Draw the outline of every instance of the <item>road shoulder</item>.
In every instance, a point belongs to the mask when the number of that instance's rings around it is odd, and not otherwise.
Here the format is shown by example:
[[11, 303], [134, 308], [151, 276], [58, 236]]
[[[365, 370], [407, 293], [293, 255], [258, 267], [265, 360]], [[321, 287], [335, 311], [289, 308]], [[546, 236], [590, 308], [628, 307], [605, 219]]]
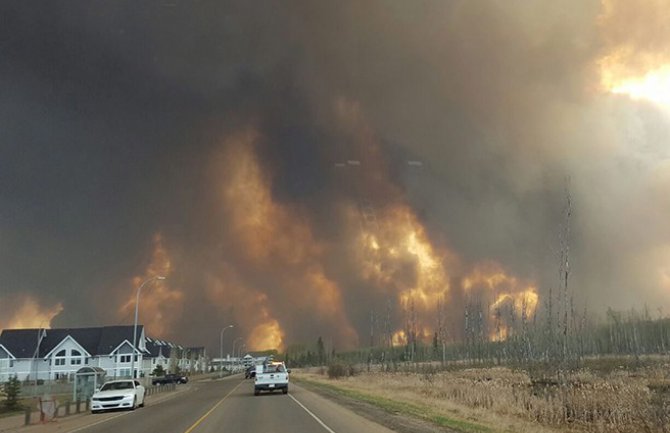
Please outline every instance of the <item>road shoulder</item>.
[[327, 399], [350, 410], [355, 413], [373, 422], [399, 433], [460, 433], [460, 431], [443, 426], [439, 426], [427, 421], [409, 416], [377, 406], [366, 401], [352, 397], [342, 392], [338, 392], [335, 387], [327, 387], [315, 382], [297, 378], [299, 379], [291, 379], [302, 388]]

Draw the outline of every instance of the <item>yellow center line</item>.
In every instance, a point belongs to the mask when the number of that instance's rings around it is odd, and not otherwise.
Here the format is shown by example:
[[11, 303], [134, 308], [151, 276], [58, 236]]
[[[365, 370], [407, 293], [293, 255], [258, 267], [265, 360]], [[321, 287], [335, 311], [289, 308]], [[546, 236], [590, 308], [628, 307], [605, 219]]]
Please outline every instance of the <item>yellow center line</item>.
[[220, 405], [224, 402], [224, 400], [228, 397], [244, 382], [241, 382], [227, 394], [220, 400], [206, 413], [200, 418], [191, 426], [183, 433], [190, 433], [206, 418]]

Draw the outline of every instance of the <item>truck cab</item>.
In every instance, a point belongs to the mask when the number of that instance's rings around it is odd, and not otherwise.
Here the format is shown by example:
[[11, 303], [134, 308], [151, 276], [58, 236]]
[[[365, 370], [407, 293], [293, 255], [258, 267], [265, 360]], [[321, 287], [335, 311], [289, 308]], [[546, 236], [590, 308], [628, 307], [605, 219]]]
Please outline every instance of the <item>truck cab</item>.
[[290, 370], [288, 370], [283, 362], [273, 362], [256, 366], [256, 371], [254, 387], [254, 395], [259, 395], [261, 391], [267, 391], [272, 392], [275, 390], [281, 390], [284, 395], [288, 393], [289, 376]]

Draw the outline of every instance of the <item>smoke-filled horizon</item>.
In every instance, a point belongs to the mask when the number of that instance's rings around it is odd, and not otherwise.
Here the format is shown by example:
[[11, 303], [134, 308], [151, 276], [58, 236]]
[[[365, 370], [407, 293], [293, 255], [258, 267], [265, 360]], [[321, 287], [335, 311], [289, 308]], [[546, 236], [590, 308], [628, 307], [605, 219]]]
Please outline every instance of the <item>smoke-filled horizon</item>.
[[[659, 316], [670, 306], [670, 95], [668, 12], [658, 0], [630, 3], [624, 0], [549, 2], [424, 1], [318, 2], [174, 1], [148, 4], [129, 2], [0, 6], [3, 17], [0, 69], [5, 89], [0, 116], [3, 132], [0, 144], [0, 327], [77, 326], [132, 323], [136, 288], [150, 276], [165, 275], [168, 280], [145, 286], [140, 303], [140, 319], [150, 335], [217, 351], [222, 327], [235, 324], [226, 334], [227, 353], [238, 336], [249, 349], [280, 348], [295, 342], [313, 342], [320, 336], [340, 350], [370, 343], [370, 329], [402, 344], [410, 322], [424, 339], [436, 331], [438, 305], [443, 306], [452, 338], [458, 339], [465, 304], [474, 299], [490, 311], [505, 304], [529, 314], [540, 312], [550, 290], [561, 288], [562, 255], [569, 246], [571, 295], [581, 311], [650, 307]], [[570, 219], [565, 215], [568, 195], [572, 205]]]

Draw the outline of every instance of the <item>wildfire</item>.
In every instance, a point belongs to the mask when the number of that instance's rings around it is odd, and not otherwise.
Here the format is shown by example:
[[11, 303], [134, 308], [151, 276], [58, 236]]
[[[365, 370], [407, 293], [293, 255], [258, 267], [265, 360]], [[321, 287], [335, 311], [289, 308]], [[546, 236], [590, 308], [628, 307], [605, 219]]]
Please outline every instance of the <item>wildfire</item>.
[[392, 345], [395, 346], [399, 346], [406, 345], [408, 342], [407, 336], [405, 332], [406, 331], [400, 330], [394, 333], [392, 337]]
[[[363, 277], [384, 286], [393, 285], [398, 293], [401, 304], [406, 304], [411, 298], [424, 309], [433, 308], [438, 299], [450, 288], [447, 269], [453, 255], [447, 251], [438, 252], [430, 242], [424, 228], [409, 207], [402, 205], [380, 211], [378, 216], [379, 226], [377, 234], [368, 229], [361, 232], [358, 243], [361, 248], [361, 258]], [[415, 278], [408, 278], [403, 271], [407, 264], [413, 265]], [[356, 217], [352, 210], [351, 217]]]
[[[525, 314], [527, 318], [535, 313], [539, 299], [536, 287], [509, 274], [499, 265], [493, 262], [478, 263], [469, 273], [464, 272], [465, 267], [457, 256], [446, 247], [438, 248], [429, 239], [425, 228], [410, 209], [404, 205], [397, 205], [377, 213], [378, 227], [375, 231], [363, 230], [358, 240], [362, 276], [380, 287], [392, 290], [397, 295], [398, 303], [404, 310], [415, 309], [417, 314], [417, 327], [423, 331], [417, 333], [417, 338], [424, 339], [430, 337], [434, 331], [430, 322], [426, 323], [426, 316], [432, 317], [437, 305], [447, 297], [452, 289], [481, 296], [483, 302], [491, 302], [489, 322], [497, 324], [497, 330], [491, 332], [491, 340], [505, 340], [510, 332], [506, 325], [495, 319], [496, 310], [508, 305], [513, 306], [519, 314]], [[393, 336], [394, 345], [407, 340], [406, 331], [397, 331]], [[465, 274], [458, 287], [452, 287], [451, 277]]]
[[[249, 338], [249, 347], [253, 350], [265, 350], [270, 349], [283, 348], [284, 344], [284, 334], [279, 324], [276, 319], [272, 318], [268, 311], [267, 307], [261, 307], [257, 314], [257, 318], [261, 323], [254, 327]], [[264, 295], [260, 295], [261, 301], [266, 301], [267, 299]]]
[[285, 332], [282, 325], [292, 321], [291, 312], [283, 308], [271, 308], [276, 305], [285, 303], [288, 296], [293, 307], [314, 313], [316, 319], [338, 329], [338, 336], [350, 345], [358, 338], [344, 311], [341, 289], [336, 282], [327, 277], [321, 260], [326, 247], [313, 235], [309, 219], [299, 208], [286, 205], [276, 200], [272, 194], [272, 173], [263, 170], [254, 149], [262, 138], [254, 129], [247, 129], [228, 138], [225, 144], [226, 150], [217, 169], [224, 168], [223, 187], [223, 204], [230, 223], [228, 229], [239, 244], [238, 250], [245, 259], [245, 264], [255, 269], [260, 273], [271, 275], [271, 286], [260, 293], [263, 314], [237, 318], [253, 330], [250, 334], [250, 347], [254, 349], [283, 348]]
[[491, 306], [491, 311], [501, 307], [504, 303], [511, 303], [517, 312], [525, 312], [525, 314], [531, 315], [535, 312], [539, 298], [535, 288], [532, 287], [521, 292], [515, 293], [506, 293], [499, 295], [495, 302]]
[[[29, 328], [51, 328], [51, 321], [63, 311], [63, 307], [61, 303], [45, 308], [39, 305], [37, 301], [31, 297], [25, 296], [20, 299], [18, 307], [13, 308], [12, 313], [1, 311], [2, 315], [0, 321], [0, 328], [14, 329]], [[11, 301], [7, 304], [14, 304]]]
[[[179, 289], [170, 288], [168, 280], [164, 281], [156, 280], [149, 286], [145, 286], [141, 295], [140, 309], [141, 321], [153, 336], [164, 337], [181, 315], [184, 293]], [[118, 316], [123, 319], [131, 316], [134, 312], [136, 299], [136, 288], [149, 278], [156, 276], [162, 276], [169, 277], [173, 271], [171, 261], [167, 251], [163, 244], [163, 237], [159, 233], [153, 238], [154, 247], [151, 260], [143, 275], [132, 277], [132, 291], [128, 295], [126, 302], [118, 309]]]
[[[501, 295], [515, 304], [526, 306], [529, 314], [534, 313], [538, 300], [537, 290], [533, 285], [522, 283], [495, 264], [479, 264], [470, 272], [458, 255], [445, 245], [433, 242], [425, 226], [411, 207], [407, 203], [404, 193], [388, 180], [388, 171], [379, 140], [363, 112], [361, 105], [351, 100], [342, 98], [335, 102], [335, 112], [340, 119], [343, 129], [350, 132], [352, 141], [362, 148], [360, 165], [366, 168], [357, 178], [364, 186], [358, 189], [357, 202], [352, 202], [346, 210], [350, 226], [354, 226], [357, 219], [363, 221], [363, 228], [354, 238], [354, 250], [361, 277], [372, 285], [374, 289], [388, 296], [395, 296], [397, 305], [404, 310], [406, 330], [397, 330], [391, 338], [394, 344], [404, 344], [410, 338], [425, 339], [433, 335], [435, 313], [440, 304], [447, 314], [463, 314], [463, 292], [478, 292], [484, 303], [497, 301], [496, 297]], [[365, 194], [385, 196], [385, 202], [373, 208], [368, 205]]]

